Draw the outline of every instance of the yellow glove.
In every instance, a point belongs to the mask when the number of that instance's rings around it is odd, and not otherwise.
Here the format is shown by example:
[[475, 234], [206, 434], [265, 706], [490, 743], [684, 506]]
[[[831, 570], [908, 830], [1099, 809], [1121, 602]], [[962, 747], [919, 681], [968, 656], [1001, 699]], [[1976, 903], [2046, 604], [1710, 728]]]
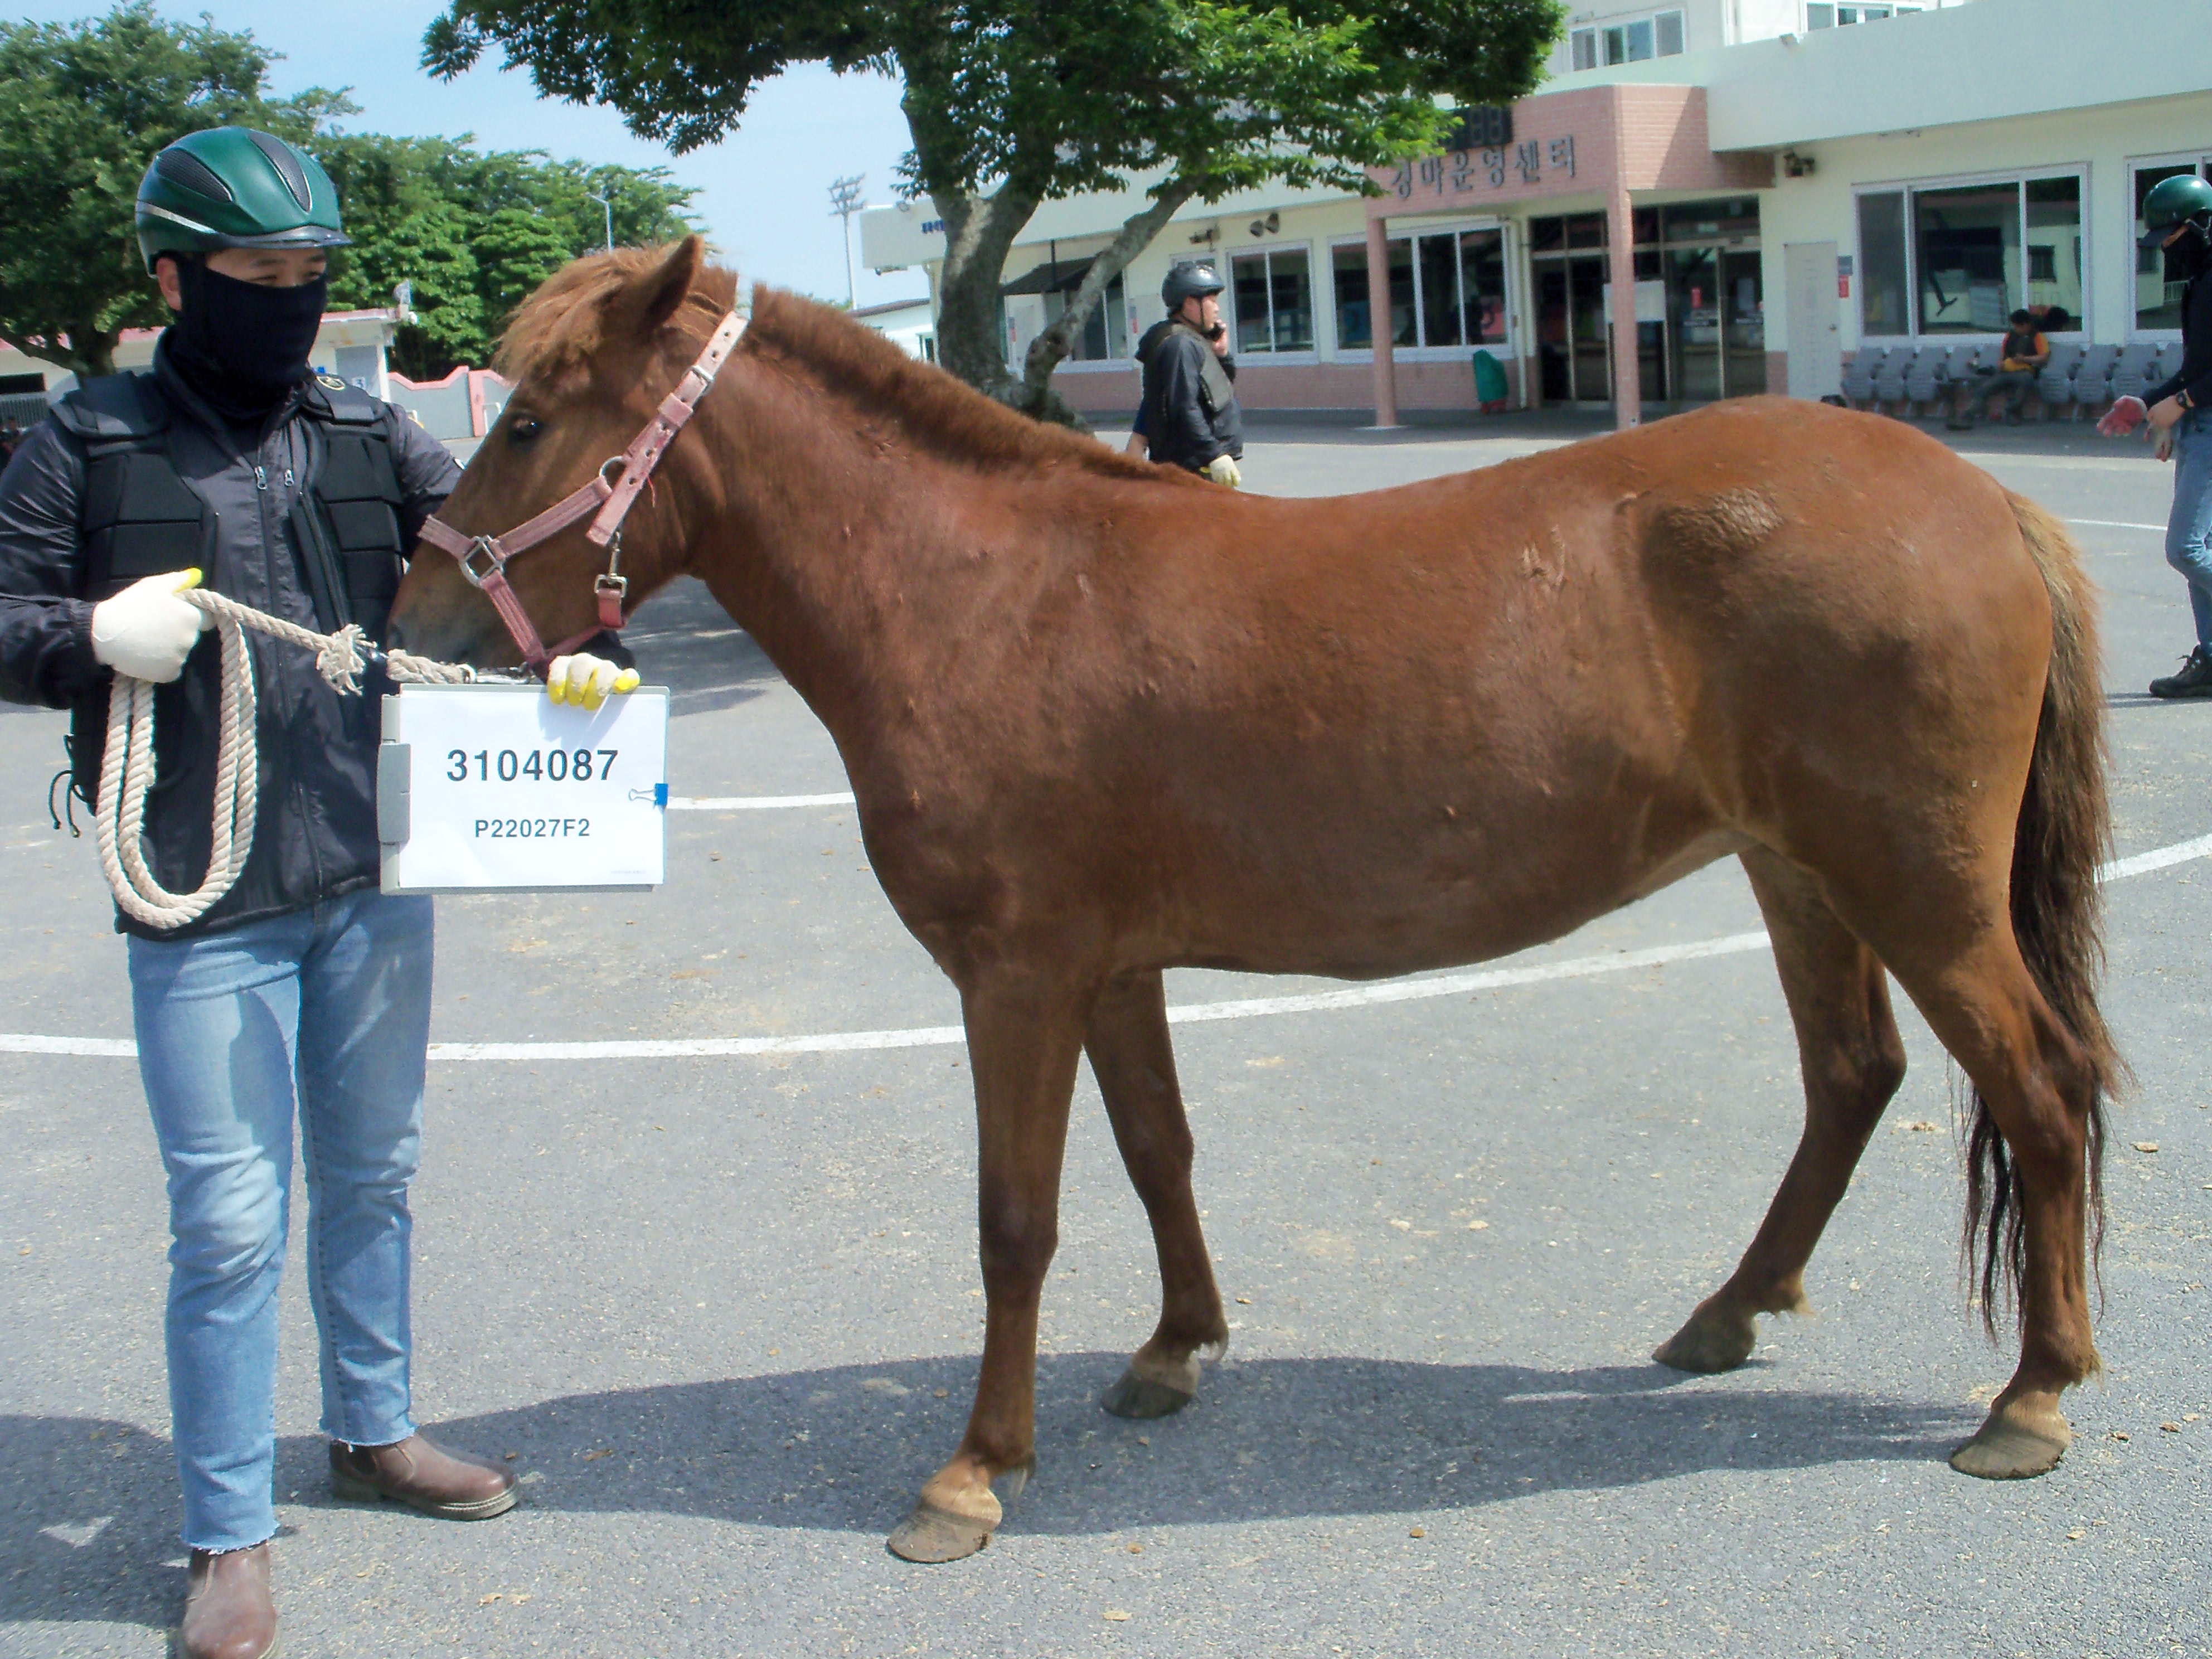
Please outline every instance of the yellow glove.
[[556, 659], [548, 665], [547, 694], [555, 703], [566, 703], [589, 710], [598, 710], [609, 695], [631, 692], [641, 684], [641, 678], [635, 669], [618, 669], [614, 663], [585, 653]]
[[1235, 459], [1224, 454], [1210, 462], [1205, 470], [1206, 475], [1214, 482], [1233, 489], [1241, 488], [1241, 471]]

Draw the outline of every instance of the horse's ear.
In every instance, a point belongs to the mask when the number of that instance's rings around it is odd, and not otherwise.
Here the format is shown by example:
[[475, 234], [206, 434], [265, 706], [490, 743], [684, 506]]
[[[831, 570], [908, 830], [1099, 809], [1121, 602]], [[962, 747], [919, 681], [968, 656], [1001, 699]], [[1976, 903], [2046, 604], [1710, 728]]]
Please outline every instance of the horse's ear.
[[690, 291], [704, 259], [703, 240], [695, 233], [673, 247], [662, 263], [634, 291], [635, 298], [635, 325], [641, 337], [649, 337], [673, 316]]

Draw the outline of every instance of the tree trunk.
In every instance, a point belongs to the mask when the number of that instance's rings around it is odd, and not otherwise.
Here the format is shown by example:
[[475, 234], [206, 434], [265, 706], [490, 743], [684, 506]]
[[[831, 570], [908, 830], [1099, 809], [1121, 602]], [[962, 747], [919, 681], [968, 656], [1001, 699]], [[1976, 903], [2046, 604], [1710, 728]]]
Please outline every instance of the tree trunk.
[[[112, 330], [103, 332], [88, 327], [56, 331], [54, 335], [23, 334], [0, 329], [0, 340], [27, 356], [56, 366], [76, 376], [81, 380], [113, 373], [113, 353], [119, 332]], [[82, 349], [74, 349], [79, 340], [86, 343]], [[62, 343], [64, 337], [71, 343]]]
[[114, 351], [119, 338], [119, 331], [88, 329], [71, 331], [72, 345], [82, 343], [75, 355], [81, 357], [82, 367], [75, 367], [81, 380], [104, 376], [115, 373]]
[[[1129, 217], [1109, 246], [1097, 255], [1061, 315], [1031, 343], [1027, 350], [1017, 406], [1039, 419], [1066, 419], [1056, 411], [1069, 408], [1049, 383], [1056, 367], [1070, 355], [1074, 342], [1103, 300], [1107, 288], [1154, 239], [1176, 212], [1194, 192], [1179, 179], [1170, 179], [1163, 195], [1142, 211]], [[1089, 430], [1088, 424], [1079, 416], [1068, 422]]]
[[939, 280], [938, 333], [939, 362], [950, 373], [987, 394], [1005, 402], [1016, 403], [1020, 390], [1009, 368], [1001, 322], [1000, 286], [1005, 263], [1015, 237], [1034, 212], [1036, 198], [1019, 193], [1008, 182], [987, 197], [948, 189], [933, 193], [931, 199], [945, 227], [946, 251]]

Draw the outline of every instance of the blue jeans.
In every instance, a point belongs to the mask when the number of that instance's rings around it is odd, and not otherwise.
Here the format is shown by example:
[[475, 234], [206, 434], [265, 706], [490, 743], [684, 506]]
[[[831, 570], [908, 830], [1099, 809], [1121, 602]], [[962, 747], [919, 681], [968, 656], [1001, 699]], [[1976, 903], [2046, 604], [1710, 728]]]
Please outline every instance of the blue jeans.
[[2212, 650], [2212, 409], [2197, 409], [2185, 413], [2178, 426], [2174, 452], [2175, 491], [2166, 543], [2166, 559], [2186, 580], [2198, 644]]
[[320, 1338], [324, 1433], [354, 1444], [385, 1444], [410, 1435], [408, 1187], [417, 1168], [433, 963], [433, 904], [427, 896], [383, 896], [371, 890], [260, 922], [180, 941], [128, 941], [141, 1073], [167, 1172], [173, 1238], [166, 1334], [174, 1442], [185, 1498], [185, 1544], [213, 1551], [247, 1548], [273, 1535], [274, 1397], [277, 1352], [277, 1286], [285, 1255], [295, 1117], [299, 1121], [309, 1212], [307, 1230], [308, 1291]]

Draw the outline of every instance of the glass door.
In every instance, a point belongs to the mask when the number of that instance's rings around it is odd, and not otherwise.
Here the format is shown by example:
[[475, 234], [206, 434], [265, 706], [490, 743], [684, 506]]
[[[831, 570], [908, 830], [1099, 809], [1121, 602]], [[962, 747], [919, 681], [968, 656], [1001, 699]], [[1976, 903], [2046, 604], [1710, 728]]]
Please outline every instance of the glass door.
[[1665, 256], [1668, 272], [1668, 313], [1674, 322], [1677, 356], [1676, 393], [1683, 402], [1707, 402], [1723, 397], [1722, 356], [1722, 304], [1718, 251], [1710, 246], [1671, 249]]
[[1532, 263], [1536, 296], [1537, 340], [1542, 399], [1547, 405], [1574, 402], [1568, 275], [1564, 261], [1547, 260]]
[[1568, 260], [1571, 324], [1571, 349], [1574, 399], [1586, 403], [1603, 403], [1611, 398], [1607, 324], [1604, 307], [1607, 261], [1601, 256], [1576, 257]]
[[1721, 255], [1721, 293], [1724, 362], [1724, 396], [1757, 395], [1765, 392], [1767, 384], [1764, 329], [1762, 263], [1759, 252], [1729, 249]]

